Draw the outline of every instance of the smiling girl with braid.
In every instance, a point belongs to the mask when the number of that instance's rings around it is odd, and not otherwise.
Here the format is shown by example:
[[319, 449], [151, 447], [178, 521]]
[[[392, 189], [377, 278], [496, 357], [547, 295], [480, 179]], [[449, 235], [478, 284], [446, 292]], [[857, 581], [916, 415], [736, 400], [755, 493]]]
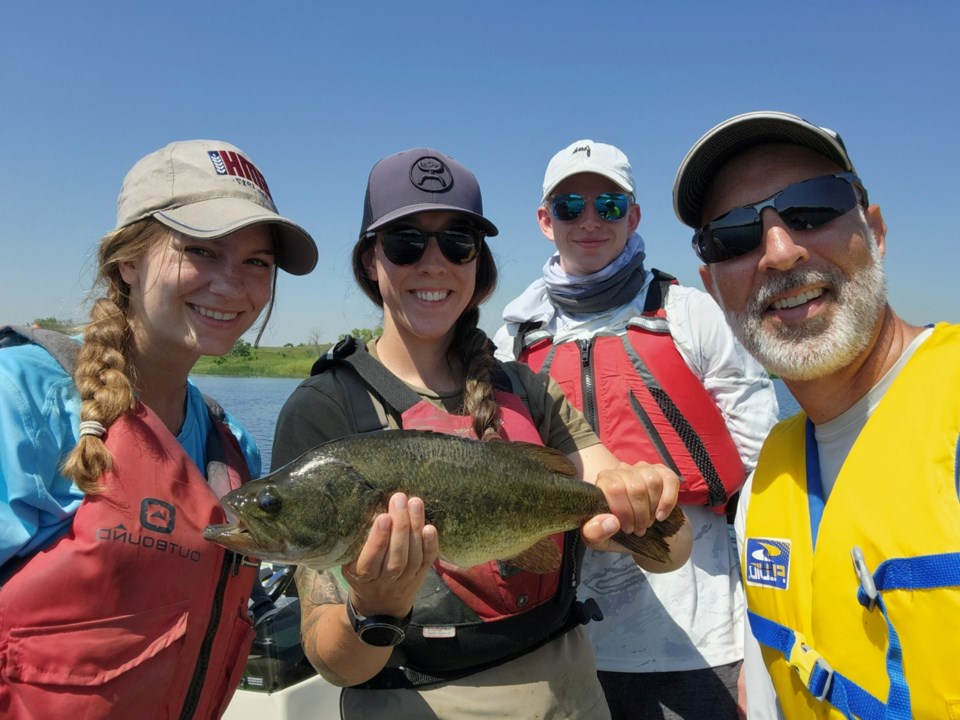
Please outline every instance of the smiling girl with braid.
[[0, 336], [0, 410], [0, 584], [0, 716], [13, 720], [42, 717], [125, 718], [220, 718], [238, 684], [254, 632], [246, 609], [257, 571], [201, 537], [205, 525], [223, 519], [218, 497], [260, 472], [260, 455], [252, 439], [235, 421], [187, 380], [200, 355], [225, 355], [273, 301], [277, 268], [304, 275], [316, 265], [317, 247], [305, 230], [277, 214], [263, 175], [240, 150], [224, 142], [199, 140], [173, 143], [141, 159], [126, 176], [119, 198], [117, 227], [99, 242], [96, 284], [105, 291], [94, 303], [81, 345], [64, 335], [27, 328], [3, 328]]

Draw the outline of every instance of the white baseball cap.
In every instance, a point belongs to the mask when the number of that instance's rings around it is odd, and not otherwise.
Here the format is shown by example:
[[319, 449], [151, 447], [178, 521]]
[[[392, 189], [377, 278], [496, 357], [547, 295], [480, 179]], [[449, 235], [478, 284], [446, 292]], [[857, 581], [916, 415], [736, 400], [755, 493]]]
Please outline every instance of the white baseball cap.
[[577, 141], [555, 154], [548, 164], [544, 177], [542, 202], [546, 200], [557, 186], [568, 177], [583, 173], [593, 173], [610, 179], [625, 191], [636, 197], [636, 189], [630, 163], [626, 155], [615, 146], [595, 142], [589, 139]]

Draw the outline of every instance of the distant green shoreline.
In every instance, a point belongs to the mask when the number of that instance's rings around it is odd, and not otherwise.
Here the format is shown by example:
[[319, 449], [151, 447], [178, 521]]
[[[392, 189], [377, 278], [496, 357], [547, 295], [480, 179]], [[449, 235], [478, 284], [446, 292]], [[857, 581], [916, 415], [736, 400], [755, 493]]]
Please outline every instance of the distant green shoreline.
[[[239, 377], [305, 378], [309, 376], [311, 368], [320, 355], [328, 350], [332, 345], [328, 343], [319, 346], [271, 347], [262, 347], [249, 350], [249, 355], [231, 355], [219, 357], [203, 356], [192, 369], [191, 374], [200, 375]], [[770, 373], [770, 378], [777, 379], [776, 375]]]

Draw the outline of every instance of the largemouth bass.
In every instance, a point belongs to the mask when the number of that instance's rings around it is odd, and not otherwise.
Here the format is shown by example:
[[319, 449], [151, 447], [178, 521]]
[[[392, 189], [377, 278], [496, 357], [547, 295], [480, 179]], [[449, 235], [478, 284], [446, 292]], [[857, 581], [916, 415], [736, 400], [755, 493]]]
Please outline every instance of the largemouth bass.
[[[356, 560], [375, 517], [386, 510], [390, 496], [398, 491], [423, 499], [427, 522], [437, 528], [441, 560], [465, 568], [496, 559], [533, 572], [546, 573], [560, 567], [560, 551], [549, 535], [581, 527], [590, 517], [609, 510], [601, 490], [579, 479], [571, 462], [560, 452], [533, 444], [512, 442], [482, 442], [429, 431], [399, 430], [344, 437], [318, 446], [273, 473], [228, 493], [221, 502], [238, 522], [208, 526], [203, 537], [234, 550], [266, 560], [323, 570]], [[678, 507], [668, 518], [654, 523], [641, 538], [620, 532], [613, 538], [631, 551], [664, 563], [670, 558], [666, 539], [677, 532], [686, 519]]]

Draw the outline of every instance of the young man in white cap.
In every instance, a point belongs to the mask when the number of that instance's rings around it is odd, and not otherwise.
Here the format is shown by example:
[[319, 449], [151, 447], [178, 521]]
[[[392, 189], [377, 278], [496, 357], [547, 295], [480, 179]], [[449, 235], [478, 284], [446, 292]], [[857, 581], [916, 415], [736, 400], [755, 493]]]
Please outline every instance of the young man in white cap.
[[750, 630], [762, 646], [762, 657], [749, 651], [745, 663], [749, 717], [767, 719], [778, 713], [764, 687], [772, 679], [783, 714], [789, 718], [960, 718], [960, 680], [955, 663], [960, 627], [960, 442], [960, 327], [943, 323], [927, 328], [907, 324], [889, 307], [883, 264], [887, 230], [879, 207], [871, 204], [839, 134], [788, 113], [763, 111], [734, 116], [711, 129], [692, 147], [679, 168], [673, 192], [677, 216], [692, 228], [704, 284], [720, 303], [738, 339], [766, 368], [780, 375], [803, 410], [771, 431], [737, 513]]
[[679, 285], [670, 275], [645, 267], [645, 243], [636, 231], [641, 215], [629, 160], [617, 147], [583, 139], [556, 153], [547, 167], [537, 216], [543, 235], [557, 246], [538, 279], [504, 309], [505, 324], [495, 336], [500, 358], [517, 358], [555, 379], [621, 461], [664, 462], [683, 478], [681, 497], [695, 540], [691, 559], [677, 571], [656, 577], [638, 568], [630, 559], [586, 553], [580, 595], [596, 598], [605, 619], [587, 626], [596, 649], [598, 673], [614, 718], [737, 718], [737, 678], [742, 656], [742, 596], [725, 511], [754, 463], [762, 441], [777, 418], [776, 398], [769, 377], [732, 337], [716, 304], [706, 293]]

